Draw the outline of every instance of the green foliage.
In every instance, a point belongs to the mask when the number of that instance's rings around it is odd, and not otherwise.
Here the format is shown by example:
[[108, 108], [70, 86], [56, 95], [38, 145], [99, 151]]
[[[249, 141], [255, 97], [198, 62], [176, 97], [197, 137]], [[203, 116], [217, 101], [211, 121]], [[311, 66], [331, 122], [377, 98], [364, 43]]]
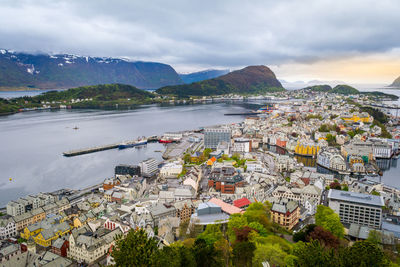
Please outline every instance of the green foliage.
[[209, 246], [213, 246], [216, 241], [223, 239], [223, 235], [220, 228], [220, 225], [214, 224], [208, 224], [204, 232], [199, 235], [198, 236], [199, 239], [204, 239]]
[[155, 267], [161, 267], [168, 266], [175, 267], [196, 266], [196, 263], [194, 255], [191, 249], [179, 243], [174, 243], [170, 246], [166, 246], [161, 249], [157, 255], [157, 259], [153, 262]]
[[341, 266], [341, 261], [339, 257], [335, 253], [333, 249], [326, 249], [321, 245], [319, 241], [315, 240], [314, 241], [307, 243], [301, 241], [295, 244], [293, 250], [293, 254], [296, 258], [295, 261], [297, 266], [305, 267], [312, 266], [319, 266], [336, 267]]
[[203, 239], [196, 239], [196, 240], [192, 249], [196, 263], [196, 267], [205, 267], [220, 266], [220, 264], [218, 264], [220, 260], [218, 256], [219, 256], [217, 250], [212, 246], [207, 245], [207, 242]]
[[378, 245], [373, 243], [368, 240], [363, 241], [358, 241], [353, 244], [347, 251], [345, 261], [347, 266], [377, 266], [375, 267], [382, 266], [389, 266], [389, 261], [385, 257], [383, 252]]
[[233, 260], [234, 266], [241, 266], [245, 267], [248, 266], [252, 266], [252, 261], [256, 247], [254, 243], [247, 241], [243, 241], [245, 242], [236, 242], [233, 246]]
[[303, 89], [306, 89], [311, 90], [313, 92], [328, 92], [332, 90], [332, 87], [329, 85], [313, 85], [315, 86], [310, 86]]
[[183, 158], [184, 162], [186, 163], [190, 163], [191, 161], [191, 155], [187, 153], [186, 153]]
[[380, 193], [374, 190], [370, 193], [373, 195], [380, 196]]
[[264, 226], [261, 223], [254, 221], [248, 224], [249, 227], [255, 229], [258, 233], [261, 236], [266, 237], [268, 233]]
[[334, 235], [337, 237], [342, 238], [344, 237], [344, 228], [341, 222], [340, 223], [340, 218], [338, 214], [334, 213], [334, 212], [331, 208], [321, 205], [317, 206], [317, 211], [315, 217], [316, 225], [320, 226], [329, 231]]
[[234, 242], [236, 239], [235, 229], [239, 229], [244, 227], [244, 226], [248, 225], [248, 222], [246, 217], [240, 214], [233, 214], [230, 219], [228, 223], [228, 227], [227, 234], [230, 241], [230, 242]]
[[375, 108], [363, 106], [361, 107], [360, 108], [360, 112], [366, 112], [371, 116], [373, 116], [374, 120], [375, 120], [380, 123], [383, 124], [387, 123], [389, 119], [388, 120], [388, 116], [381, 111]]
[[318, 119], [322, 121], [323, 119], [321, 115], [320, 114], [312, 115], [314, 114], [310, 114], [308, 115], [307, 115], [305, 119], [308, 121], [308, 120], [313, 119]]
[[144, 230], [141, 229], [137, 230], [130, 230], [126, 238], [117, 240], [116, 245], [112, 252], [112, 255], [117, 266], [149, 266], [153, 265], [158, 253], [157, 241], [153, 238], [148, 238], [147, 234]]
[[204, 157], [207, 159], [210, 157], [210, 153], [212, 152], [212, 149], [208, 148], [206, 148], [203, 152]]
[[267, 243], [269, 244], [258, 244], [256, 250], [254, 251], [253, 264], [254, 266], [258, 266], [262, 267], [262, 262], [267, 261], [268, 261], [271, 266], [285, 266], [285, 258], [289, 255], [284, 251], [283, 251], [281, 247], [277, 244]]
[[326, 141], [328, 142], [329, 146], [335, 146], [336, 144], [336, 138], [335, 136], [331, 134], [327, 134], [326, 137]]
[[330, 93], [334, 93], [346, 95], [350, 95], [359, 94], [360, 92], [356, 89], [350, 86], [346, 85], [336, 85], [330, 92]]

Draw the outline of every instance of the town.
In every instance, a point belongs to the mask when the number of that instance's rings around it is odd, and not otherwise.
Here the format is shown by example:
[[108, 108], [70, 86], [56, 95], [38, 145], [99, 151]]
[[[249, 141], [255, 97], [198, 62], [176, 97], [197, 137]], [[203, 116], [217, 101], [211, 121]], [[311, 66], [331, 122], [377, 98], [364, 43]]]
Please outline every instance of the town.
[[[193, 228], [200, 234], [210, 225], [217, 225], [226, 230], [231, 218], [244, 213], [248, 207], [256, 203], [268, 203], [270, 207], [270, 220], [284, 231], [284, 239], [294, 243], [294, 235], [305, 230], [307, 226], [316, 223], [316, 213], [320, 206], [328, 207], [339, 216], [345, 230], [345, 238], [350, 242], [367, 239], [372, 232], [382, 235], [381, 244], [395, 246], [400, 242], [400, 190], [381, 182], [383, 159], [397, 158], [399, 154], [400, 133], [398, 118], [388, 111], [390, 106], [376, 106], [376, 99], [367, 95], [345, 95], [304, 90], [278, 92], [268, 99], [277, 99], [248, 117], [243, 122], [201, 128], [190, 131], [165, 133], [160, 139], [166, 146], [162, 163], [153, 158], [145, 159], [137, 165], [116, 165], [113, 177], [107, 177], [103, 182], [82, 190], [61, 189], [55, 192], [30, 195], [9, 202], [0, 215], [0, 266], [14, 266], [22, 262], [29, 266], [66, 266], [99, 264], [104, 265], [115, 264], [111, 253], [119, 236], [125, 236], [133, 229], [143, 229], [148, 236], [157, 239], [159, 247], [168, 246], [179, 240], [183, 240]], [[263, 100], [265, 96], [252, 98]]]

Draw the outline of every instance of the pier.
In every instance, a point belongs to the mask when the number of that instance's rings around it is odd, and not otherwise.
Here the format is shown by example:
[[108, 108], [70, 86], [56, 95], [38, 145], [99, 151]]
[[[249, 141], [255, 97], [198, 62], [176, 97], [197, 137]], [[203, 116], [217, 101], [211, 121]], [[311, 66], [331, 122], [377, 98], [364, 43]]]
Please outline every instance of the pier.
[[[131, 143], [136, 141], [134, 140], [130, 141], [128, 141], [111, 144], [99, 146], [88, 148], [73, 150], [65, 152], [63, 152], [63, 155], [66, 157], [70, 157], [87, 154], [101, 151], [113, 149], [118, 148], [121, 144], [126, 143]], [[157, 136], [151, 136], [147, 138], [144, 138], [149, 142], [159, 142], [157, 141], [161, 138]]]
[[69, 157], [75, 156], [92, 153], [107, 150], [116, 148], [121, 144], [119, 143], [114, 143], [116, 144], [111, 144], [107, 145], [99, 146], [83, 149], [73, 150], [66, 152], [63, 153], [64, 156]]

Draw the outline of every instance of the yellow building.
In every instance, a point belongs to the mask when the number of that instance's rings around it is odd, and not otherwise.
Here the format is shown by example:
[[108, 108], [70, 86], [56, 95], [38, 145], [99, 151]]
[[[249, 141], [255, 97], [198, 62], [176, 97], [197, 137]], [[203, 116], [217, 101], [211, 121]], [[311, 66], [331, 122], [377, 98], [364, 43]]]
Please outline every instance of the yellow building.
[[38, 234], [42, 231], [42, 228], [40, 223], [34, 223], [36, 224], [32, 224], [24, 228], [24, 230], [20, 233], [21, 237], [27, 240], [32, 236], [34, 236]]
[[316, 144], [312, 143], [306, 144], [302, 144], [298, 143], [295, 148], [295, 154], [305, 156], [316, 156], [319, 151], [320, 147]]
[[368, 114], [369, 113], [364, 112], [362, 113], [355, 113], [348, 115], [342, 116], [342, 120], [346, 121], [347, 122], [357, 122], [370, 123], [373, 121], [373, 117]]
[[67, 223], [66, 222], [59, 224], [55, 225], [48, 229], [44, 229], [37, 235], [32, 238], [35, 242], [35, 243], [43, 247], [47, 247], [51, 246], [53, 240], [55, 240], [67, 234], [71, 231], [71, 226]]

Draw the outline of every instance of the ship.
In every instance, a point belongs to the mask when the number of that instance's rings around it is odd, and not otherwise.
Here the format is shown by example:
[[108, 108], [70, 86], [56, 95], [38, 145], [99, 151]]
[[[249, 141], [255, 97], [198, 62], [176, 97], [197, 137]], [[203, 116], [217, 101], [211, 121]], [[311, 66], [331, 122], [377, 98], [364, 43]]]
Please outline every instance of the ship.
[[147, 144], [147, 140], [145, 139], [138, 139], [140, 140], [130, 141], [124, 142], [119, 145], [118, 148], [121, 149], [129, 148], [138, 146], [145, 145]]
[[163, 138], [159, 140], [159, 143], [172, 143], [172, 140], [167, 139], [163, 139]]

